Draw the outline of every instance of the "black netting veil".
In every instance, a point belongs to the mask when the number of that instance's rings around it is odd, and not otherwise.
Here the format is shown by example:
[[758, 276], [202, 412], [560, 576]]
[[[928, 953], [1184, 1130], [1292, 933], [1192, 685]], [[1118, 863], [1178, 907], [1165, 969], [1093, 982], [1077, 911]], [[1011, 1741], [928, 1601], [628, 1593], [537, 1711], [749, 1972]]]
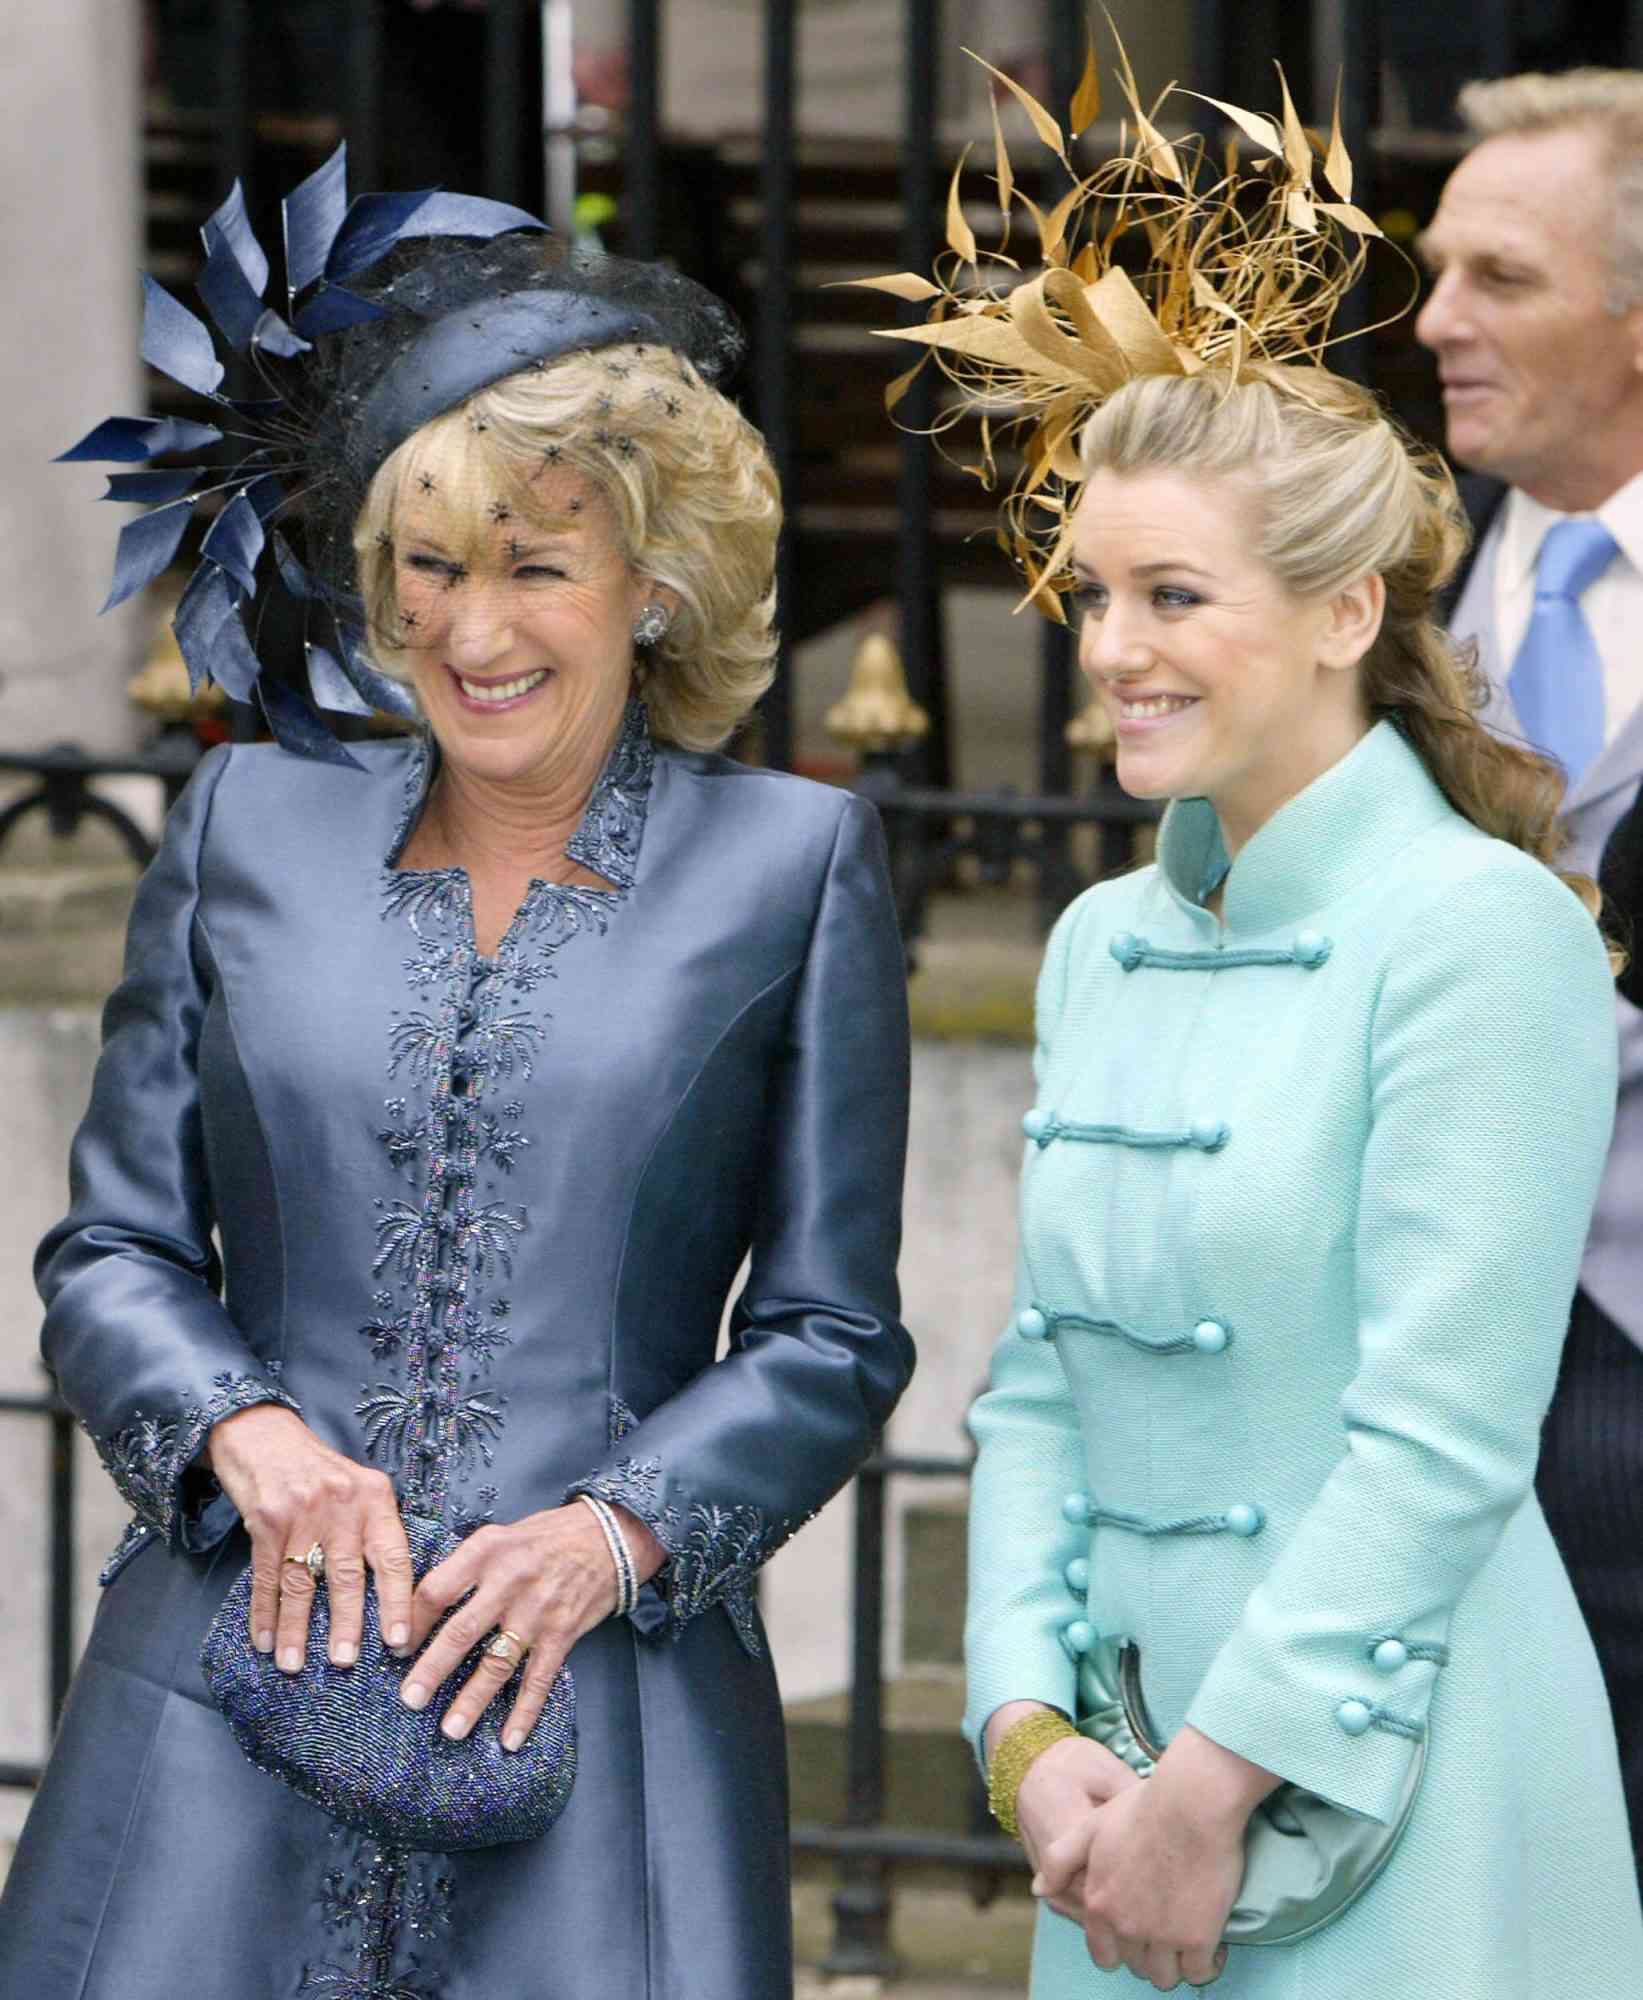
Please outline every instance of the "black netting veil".
[[[352, 531], [375, 474], [406, 435], [485, 386], [560, 356], [632, 339], [666, 346], [688, 359], [707, 382], [720, 387], [733, 375], [745, 352], [745, 338], [733, 313], [713, 295], [672, 268], [594, 252], [564, 253], [552, 238], [522, 233], [480, 243], [417, 239], [404, 242], [349, 287], [387, 313], [319, 340], [297, 365], [289, 406], [306, 437], [301, 519], [309, 571], [325, 594], [351, 618], [359, 614]], [[446, 377], [426, 361], [432, 346], [445, 355]]]

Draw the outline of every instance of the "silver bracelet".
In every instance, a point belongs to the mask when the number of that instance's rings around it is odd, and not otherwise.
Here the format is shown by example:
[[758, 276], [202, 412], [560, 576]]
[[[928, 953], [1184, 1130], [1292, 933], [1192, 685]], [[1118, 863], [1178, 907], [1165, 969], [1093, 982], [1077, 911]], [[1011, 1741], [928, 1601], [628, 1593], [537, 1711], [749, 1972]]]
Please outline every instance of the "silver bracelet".
[[633, 1561], [613, 1511], [602, 1499], [585, 1492], [576, 1496], [585, 1503], [598, 1521], [607, 1543], [616, 1572], [617, 1584], [616, 1616], [627, 1616], [635, 1609], [638, 1599], [638, 1583]]

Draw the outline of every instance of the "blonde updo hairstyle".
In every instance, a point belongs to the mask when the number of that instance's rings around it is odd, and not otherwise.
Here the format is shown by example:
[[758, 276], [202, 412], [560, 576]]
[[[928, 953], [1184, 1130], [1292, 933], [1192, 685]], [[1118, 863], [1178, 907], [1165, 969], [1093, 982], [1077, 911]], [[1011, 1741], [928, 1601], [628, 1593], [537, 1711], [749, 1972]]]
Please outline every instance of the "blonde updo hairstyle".
[[[1130, 473], [1166, 469], [1227, 479], [1255, 496], [1261, 523], [1258, 556], [1289, 592], [1298, 597], [1329, 595], [1369, 573], [1383, 578], [1387, 603], [1379, 635], [1358, 668], [1364, 700], [1372, 719], [1389, 718], [1401, 729], [1452, 806], [1477, 827], [1553, 867], [1567, 839], [1558, 821], [1564, 786], [1559, 767], [1523, 745], [1498, 738], [1479, 719], [1489, 691], [1472, 651], [1453, 645], [1433, 618], [1435, 595], [1452, 576], [1469, 539], [1466, 521], [1448, 466], [1397, 429], [1368, 390], [1322, 369], [1294, 364], [1256, 364], [1231, 382], [1224, 371], [1138, 377], [1116, 393], [1088, 420], [1079, 444], [1083, 472]], [[1583, 877], [1564, 877], [1596, 915], [1596, 887]]]
[[626, 345], [573, 354], [505, 378], [427, 423], [393, 452], [377, 471], [355, 526], [354, 545], [374, 654], [384, 671], [405, 679], [406, 636], [398, 616], [393, 545], [400, 500], [411, 491], [443, 517], [442, 535], [452, 555], [469, 562], [495, 552], [499, 501], [525, 527], [549, 519], [531, 481], [547, 467], [576, 471], [594, 483], [611, 510], [622, 555], [633, 571], [677, 593], [678, 605], [663, 640], [640, 655], [637, 671], [656, 738], [690, 749], [715, 749], [743, 722], [772, 679], [775, 649], [773, 576], [782, 509], [776, 476], [758, 431], [688, 361], [664, 346]]

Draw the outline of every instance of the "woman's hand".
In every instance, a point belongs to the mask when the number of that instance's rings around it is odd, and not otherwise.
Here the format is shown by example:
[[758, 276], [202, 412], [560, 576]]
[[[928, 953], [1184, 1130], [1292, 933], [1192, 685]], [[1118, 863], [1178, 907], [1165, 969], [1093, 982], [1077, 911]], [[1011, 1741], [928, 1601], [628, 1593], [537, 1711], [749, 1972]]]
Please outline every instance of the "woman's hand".
[[367, 1568], [376, 1579], [381, 1627], [386, 1644], [403, 1647], [410, 1638], [414, 1571], [392, 1484], [383, 1473], [357, 1464], [319, 1439], [293, 1411], [263, 1403], [219, 1421], [208, 1434], [205, 1460], [239, 1512], [252, 1541], [252, 1595], [248, 1624], [253, 1645], [262, 1652], [276, 1651], [279, 1668], [294, 1674], [305, 1662], [316, 1580], [302, 1559], [316, 1543], [322, 1548], [330, 1609], [329, 1660], [344, 1668], [357, 1661], [361, 1640]]
[[[1068, 1737], [1053, 1743], [1033, 1759], [1020, 1783], [1015, 1802], [1017, 1829], [1035, 1873], [1034, 1892], [1045, 1894], [1052, 1907], [1081, 1924], [1084, 1913], [1076, 1891], [1082, 1865], [1081, 1858], [1055, 1870], [1058, 1886], [1055, 1895], [1040, 1887], [1050, 1854], [1073, 1856], [1082, 1834], [1086, 1843], [1091, 1814], [1119, 1792], [1138, 1782], [1137, 1773], [1103, 1746], [1082, 1737]], [[1024, 1700], [1003, 1704], [988, 1720], [984, 1741], [989, 1761], [1016, 1723], [1044, 1710], [1041, 1703]]]
[[1083, 1920], [1091, 1959], [1106, 1971], [1122, 1965], [1166, 1993], [1183, 1982], [1204, 1986], [1217, 1976], [1226, 1958], [1220, 1939], [1243, 1878], [1244, 1834], [1252, 1810], [1281, 1780], [1187, 1727], [1173, 1740], [1148, 1781], [1120, 1794], [1094, 1816], [1083, 1855]]
[[1118, 1795], [1141, 1782], [1135, 1771], [1105, 1747], [1080, 1736], [1056, 1742], [1034, 1759], [1023, 1778], [1016, 1800], [1016, 1816], [1022, 1842], [1035, 1871], [1034, 1891], [1060, 1913], [1082, 1924], [1084, 1915], [1081, 1898], [1084, 1862], [1096, 1813]]
[[[420, 1581], [413, 1599], [411, 1645], [420, 1648], [445, 1612], [452, 1613], [402, 1684], [401, 1697], [411, 1708], [422, 1708], [473, 1648], [495, 1632], [509, 1632], [520, 1644], [510, 1657], [483, 1655], [453, 1700], [441, 1725], [444, 1735], [463, 1739], [525, 1655], [527, 1662], [520, 1689], [503, 1729], [504, 1748], [518, 1750], [539, 1718], [563, 1662], [576, 1641], [615, 1610], [618, 1583], [610, 1550], [593, 1510], [576, 1502], [509, 1524], [482, 1526]], [[618, 1506], [613, 1510], [641, 1582], [656, 1574], [667, 1553], [641, 1521]]]

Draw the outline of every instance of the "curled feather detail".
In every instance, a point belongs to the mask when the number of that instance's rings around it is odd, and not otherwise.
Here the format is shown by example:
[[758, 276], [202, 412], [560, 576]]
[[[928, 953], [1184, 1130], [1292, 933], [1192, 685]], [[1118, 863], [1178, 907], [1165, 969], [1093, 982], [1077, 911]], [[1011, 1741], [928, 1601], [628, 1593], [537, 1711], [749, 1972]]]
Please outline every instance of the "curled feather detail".
[[[1280, 70], [1280, 114], [1273, 118], [1172, 86], [1145, 105], [1120, 42], [1115, 70], [1125, 113], [1117, 151], [1086, 174], [1073, 154], [1073, 138], [1091, 123], [1101, 103], [1092, 50], [1065, 126], [1017, 82], [982, 64], [1014, 96], [1070, 186], [1042, 207], [1022, 187], [995, 116], [994, 176], [1002, 225], [995, 248], [977, 242], [960, 197], [963, 162], [949, 192], [947, 243], [930, 276], [909, 272], [850, 281], [926, 309], [923, 322], [877, 329], [882, 337], [921, 346], [953, 387], [931, 429], [939, 437], [972, 415], [981, 421], [982, 462], [966, 467], [991, 491], [1008, 468], [1001, 534], [1027, 585], [1025, 601], [1063, 623], [1060, 599], [1069, 589], [1067, 522], [1082, 487], [1076, 440], [1090, 412], [1139, 375], [1218, 373], [1231, 385], [1252, 368], [1321, 366], [1341, 299], [1359, 277], [1378, 227], [1351, 199], [1354, 173], [1340, 131], [1339, 98], [1328, 142], [1308, 133]], [[1202, 138], [1167, 136], [1159, 121], [1176, 98], [1209, 103], [1259, 156], [1243, 169], [1230, 149], [1223, 163]], [[1006, 254], [1014, 211], [1030, 217], [1039, 250], [1036, 269]], [[902, 397], [917, 368], [890, 385], [888, 408]]]

